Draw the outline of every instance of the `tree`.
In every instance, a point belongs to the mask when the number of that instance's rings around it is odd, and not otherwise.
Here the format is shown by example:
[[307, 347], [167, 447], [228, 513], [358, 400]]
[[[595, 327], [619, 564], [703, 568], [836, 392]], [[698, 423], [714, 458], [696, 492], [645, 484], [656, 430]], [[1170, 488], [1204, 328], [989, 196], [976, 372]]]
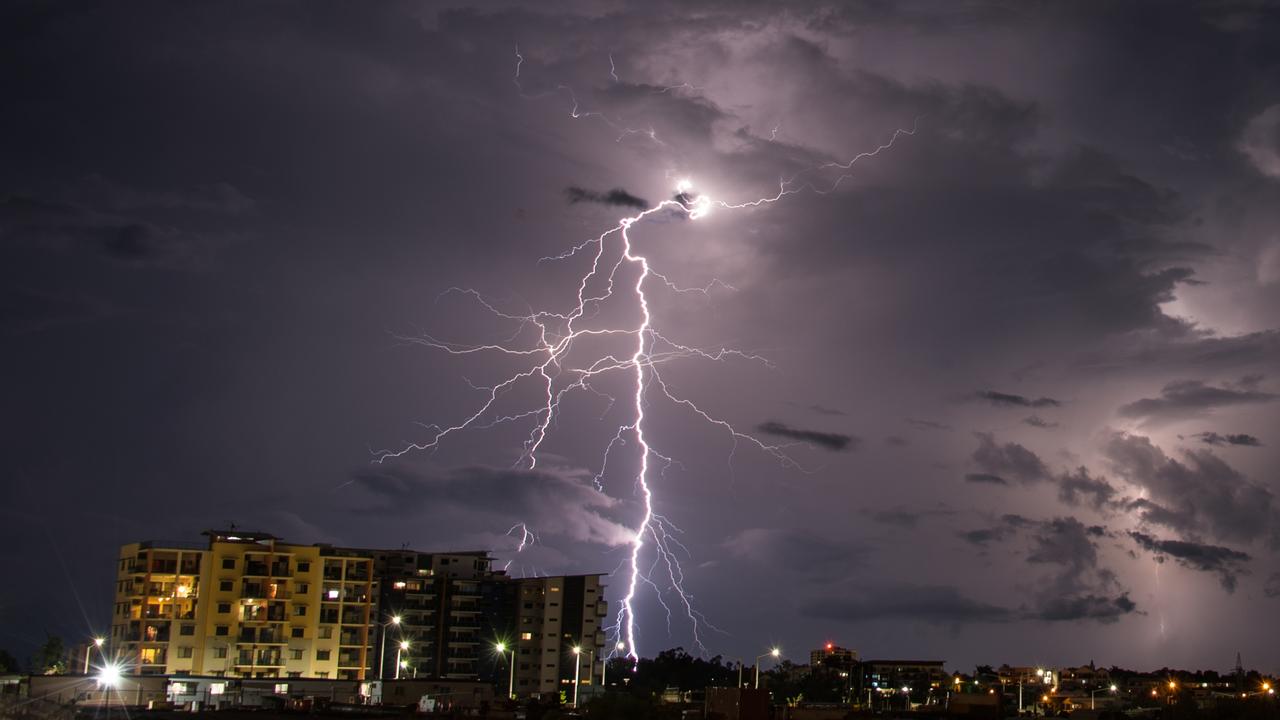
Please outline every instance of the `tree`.
[[0, 673], [16, 673], [20, 671], [19, 663], [17, 659], [6, 650], [0, 648]]
[[47, 634], [45, 643], [41, 647], [33, 660], [32, 664], [36, 671], [48, 675], [62, 674], [66, 671], [65, 660], [65, 647], [61, 638], [55, 635]]

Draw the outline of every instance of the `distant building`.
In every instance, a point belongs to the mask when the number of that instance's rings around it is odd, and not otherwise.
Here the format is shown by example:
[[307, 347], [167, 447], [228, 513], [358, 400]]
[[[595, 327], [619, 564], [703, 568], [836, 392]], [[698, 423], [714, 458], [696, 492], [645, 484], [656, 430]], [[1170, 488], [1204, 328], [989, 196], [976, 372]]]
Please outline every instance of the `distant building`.
[[599, 625], [607, 610], [599, 575], [515, 579], [494, 568], [487, 551], [428, 553], [406, 550], [374, 550], [288, 543], [264, 532], [207, 531], [208, 544], [139, 542], [120, 548], [112, 629], [104, 654], [119, 658], [137, 674], [247, 678], [309, 678], [359, 681], [399, 677], [464, 681], [484, 680], [506, 691], [512, 655], [495, 652], [499, 639], [517, 648], [516, 692], [523, 695], [556, 693], [575, 676], [568, 649], [580, 645], [580, 684], [590, 684], [605, 641]]
[[858, 664], [858, 655], [856, 651], [840, 647], [831, 642], [827, 642], [823, 647], [810, 651], [810, 666], [816, 670], [822, 668], [846, 672], [852, 672]]

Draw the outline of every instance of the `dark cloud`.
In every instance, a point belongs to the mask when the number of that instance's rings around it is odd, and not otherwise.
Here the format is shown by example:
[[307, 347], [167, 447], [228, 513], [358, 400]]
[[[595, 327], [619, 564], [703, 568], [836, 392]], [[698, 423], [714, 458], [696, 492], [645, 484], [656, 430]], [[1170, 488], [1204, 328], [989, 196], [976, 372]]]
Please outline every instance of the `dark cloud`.
[[1057, 478], [1059, 489], [1059, 499], [1071, 506], [1086, 504], [1097, 510], [1113, 507], [1119, 491], [1104, 478], [1091, 476], [1086, 468], [1080, 467], [1073, 473], [1066, 473]]
[[899, 585], [890, 587], [868, 586], [847, 589], [839, 598], [825, 598], [808, 602], [801, 607], [801, 613], [809, 617], [853, 623], [892, 620], [910, 620], [945, 626], [958, 626], [976, 623], [1004, 623], [1016, 619], [1016, 614], [1007, 608], [975, 600], [964, 595], [956, 587], [940, 585]]
[[813, 404], [808, 406], [810, 410], [820, 415], [833, 416], [845, 416], [849, 413], [839, 409], [827, 407], [817, 404]]
[[723, 543], [724, 550], [734, 556], [761, 567], [795, 573], [824, 583], [842, 580], [867, 561], [868, 548], [858, 544], [840, 542], [812, 531], [787, 528], [749, 528], [734, 535]]
[[1138, 606], [1129, 597], [1126, 592], [1115, 596], [1082, 595], [1050, 598], [1036, 611], [1036, 617], [1048, 621], [1065, 621], [1094, 620], [1104, 624], [1115, 622], [1125, 615], [1135, 612]]
[[934, 421], [922, 419], [915, 419], [909, 418], [904, 421], [914, 427], [919, 429], [948, 431], [953, 428], [949, 425]]
[[757, 426], [757, 430], [765, 434], [792, 439], [811, 444], [835, 452], [854, 449], [860, 444], [860, 439], [852, 435], [795, 428], [779, 421], [767, 421]]
[[1250, 572], [1242, 566], [1252, 560], [1251, 555], [1230, 548], [1178, 540], [1162, 540], [1141, 532], [1132, 531], [1128, 534], [1142, 548], [1152, 553], [1161, 561], [1165, 556], [1174, 558], [1179, 564], [1192, 569], [1217, 574], [1224, 589], [1231, 593], [1236, 589], [1238, 576]]
[[1055, 422], [1050, 422], [1043, 419], [1036, 415], [1032, 415], [1022, 420], [1023, 424], [1038, 428], [1046, 429], [1058, 427], [1059, 423]]
[[969, 473], [964, 476], [964, 481], [973, 483], [1001, 485], [1007, 486], [1010, 483], [1002, 477], [996, 475], [984, 473]]
[[1197, 438], [1202, 442], [1211, 445], [1226, 445], [1256, 447], [1260, 447], [1262, 444], [1258, 438], [1252, 435], [1240, 433], [1241, 434], [1220, 434], [1216, 432], [1206, 431], [1192, 435]]
[[1015, 533], [1014, 529], [1006, 526], [995, 526], [997, 527], [975, 529], [975, 530], [961, 532], [960, 537], [969, 543], [980, 546], [985, 546], [994, 542], [1001, 542]]
[[1276, 399], [1277, 395], [1257, 390], [1250, 387], [1214, 387], [1197, 380], [1186, 380], [1168, 383], [1163, 387], [1159, 398], [1144, 398], [1124, 405], [1118, 411], [1121, 416], [1131, 418], [1142, 418], [1146, 424], [1155, 425], [1209, 414], [1216, 409], [1231, 406], [1269, 402]]
[[1109, 435], [1102, 452], [1118, 473], [1130, 482], [1146, 489], [1148, 496], [1132, 504], [1144, 512], [1145, 520], [1172, 528], [1186, 537], [1205, 532], [1220, 540], [1247, 542], [1266, 535], [1276, 524], [1273, 493], [1265, 487], [1251, 482], [1210, 450], [1184, 450], [1181, 459], [1171, 458], [1144, 436], [1117, 432]]
[[888, 445], [896, 447], [902, 447], [908, 445], [909, 441], [901, 436], [895, 435], [889, 435], [884, 438], [884, 442]]
[[898, 507], [890, 509], [863, 511], [876, 522], [885, 525], [907, 528], [914, 528], [918, 526], [921, 520], [928, 518], [937, 518], [950, 517], [956, 515], [956, 511], [943, 507], [928, 509], [909, 509], [902, 507]]
[[[980, 445], [972, 454], [972, 460], [982, 471], [982, 475], [1003, 479], [1011, 478], [1025, 484], [1047, 479], [1050, 473], [1047, 467], [1037, 455], [1020, 444], [1013, 442], [998, 444], [992, 433], [975, 433]], [[995, 482], [988, 477], [975, 481], [984, 482]], [[967, 480], [974, 481], [966, 475]]]
[[1033, 399], [1020, 395], [1006, 393], [990, 390], [976, 392], [975, 397], [987, 401], [994, 406], [1001, 407], [1017, 407], [1036, 408], [1059, 407], [1061, 402], [1052, 398], [1042, 397]]
[[12, 249], [31, 248], [73, 255], [88, 252], [123, 266], [159, 268], [193, 268], [206, 265], [210, 250], [225, 242], [225, 238], [195, 234], [140, 218], [100, 212], [90, 208], [28, 196], [0, 196], [0, 240]]
[[1264, 588], [1264, 593], [1267, 598], [1280, 598], [1280, 570], [1270, 574], [1265, 583]]
[[497, 517], [503, 523], [522, 522], [539, 534], [559, 535], [578, 542], [589, 542], [612, 546], [626, 543], [633, 532], [613, 518], [611, 511], [619, 505], [618, 501], [596, 490], [589, 473], [565, 470], [520, 470], [474, 466], [457, 468], [438, 474], [420, 475], [403, 468], [380, 466], [356, 473], [350, 482], [366, 493], [370, 501], [353, 507], [354, 514], [377, 517], [417, 517], [428, 511], [438, 512], [445, 509], [456, 518]]
[[574, 204], [586, 202], [613, 206], [628, 207], [643, 210], [652, 207], [647, 200], [633, 195], [621, 188], [615, 188], [605, 192], [594, 191], [574, 186], [566, 188], [565, 193], [567, 199], [570, 204]]

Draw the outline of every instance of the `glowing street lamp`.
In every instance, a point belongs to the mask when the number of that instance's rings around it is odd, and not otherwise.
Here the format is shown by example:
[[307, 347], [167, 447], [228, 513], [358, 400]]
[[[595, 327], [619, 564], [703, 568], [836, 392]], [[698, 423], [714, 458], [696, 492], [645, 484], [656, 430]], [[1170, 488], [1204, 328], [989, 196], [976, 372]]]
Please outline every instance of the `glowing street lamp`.
[[573, 707], [577, 709], [578, 705], [579, 674], [580, 672], [580, 656], [582, 648], [576, 645], [572, 648], [575, 664], [574, 686], [573, 699]]
[[[1103, 689], [1099, 688], [1094, 690], [1090, 692], [1091, 701], [1090, 708], [1091, 710], [1095, 709], [1095, 699], [1096, 693]], [[1117, 691], [1117, 686], [1113, 683], [1109, 688], [1109, 692], [1114, 693]]]
[[105, 638], [99, 637], [94, 637], [92, 647], [86, 645], [83, 674], [87, 675], [89, 673], [90, 663], [90, 654], [92, 649], [96, 648], [101, 656], [103, 646], [105, 642]]
[[768, 652], [757, 656], [755, 663], [754, 688], [759, 689], [759, 680], [760, 660], [766, 657], [772, 657], [776, 659], [780, 657], [781, 653], [780, 649], [775, 647]]
[[380, 680], [384, 679], [385, 671], [385, 657], [387, 634], [387, 627], [393, 625], [398, 627], [402, 621], [401, 615], [393, 615], [388, 622], [382, 624], [382, 640], [380, 652], [378, 678]]
[[96, 679], [100, 687], [115, 689], [119, 685], [122, 675], [122, 670], [119, 664], [115, 662], [105, 662], [98, 674]]
[[401, 656], [402, 652], [409, 650], [410, 644], [408, 640], [402, 640], [397, 647], [396, 660], [396, 671], [395, 678], [396, 680], [400, 679], [401, 668], [407, 668], [408, 662], [402, 660]]
[[[515, 658], [515, 648], [513, 647], [511, 651], [508, 698], [514, 700], [514, 680]], [[495, 646], [495, 651], [505, 658], [505, 654], [507, 649], [505, 643], [499, 641]]]

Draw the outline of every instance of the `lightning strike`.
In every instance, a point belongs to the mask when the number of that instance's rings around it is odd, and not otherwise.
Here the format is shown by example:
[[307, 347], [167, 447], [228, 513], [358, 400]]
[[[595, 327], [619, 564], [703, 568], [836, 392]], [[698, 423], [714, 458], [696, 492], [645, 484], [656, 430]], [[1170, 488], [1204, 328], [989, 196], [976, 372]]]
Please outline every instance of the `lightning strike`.
[[[646, 409], [652, 399], [663, 399], [725, 433], [732, 440], [731, 460], [741, 442], [766, 454], [788, 469], [804, 470], [786, 451], [797, 443], [776, 445], [742, 431], [677, 393], [662, 379], [661, 366], [676, 360], [697, 359], [721, 362], [732, 359], [769, 364], [763, 356], [728, 348], [698, 348], [669, 339], [655, 328], [649, 297], [654, 280], [671, 292], [708, 294], [715, 288], [733, 289], [716, 278], [703, 287], [681, 288], [655, 269], [633, 243], [630, 231], [649, 217], [674, 214], [697, 222], [715, 209], [731, 211], [761, 207], [808, 189], [820, 195], [832, 192], [850, 175], [854, 164], [889, 149], [902, 136], [916, 133], [916, 125], [895, 131], [887, 142], [844, 161], [833, 161], [809, 168], [780, 181], [776, 194], [733, 203], [697, 193], [692, 179], [680, 178], [675, 184], [673, 197], [617, 222], [615, 226], [555, 256], [541, 258], [538, 263], [562, 261], [592, 252], [590, 266], [578, 280], [573, 306], [565, 313], [530, 309], [522, 313], [506, 312], [473, 289], [451, 288], [444, 293], [466, 295], [495, 317], [515, 324], [515, 330], [499, 343], [471, 344], [449, 341], [427, 334], [399, 337], [403, 341], [458, 356], [493, 354], [529, 361], [523, 368], [491, 386], [468, 385], [480, 395], [474, 410], [452, 425], [424, 424], [427, 438], [373, 453], [378, 464], [415, 451], [433, 451], [454, 434], [522, 422], [531, 425], [513, 467], [535, 469], [539, 464], [539, 451], [549, 435], [566, 396], [580, 390], [608, 399], [610, 408], [618, 400], [594, 385], [607, 375], [629, 378], [630, 421], [620, 425], [603, 451], [598, 471], [591, 478], [596, 491], [604, 493], [614, 450], [634, 441], [639, 462], [632, 479], [641, 510], [639, 521], [623, 544], [630, 550], [619, 569], [628, 579], [610, 634], [630, 659], [639, 660], [635, 604], [642, 586], [651, 587], [670, 620], [672, 610], [663, 593], [673, 594], [692, 627], [694, 643], [705, 652], [701, 635], [703, 625], [715, 629], [695, 608], [693, 598], [684, 588], [684, 572], [678, 556], [690, 554], [677, 537], [681, 531], [659, 512], [650, 473], [661, 462], [661, 476], [676, 462], [653, 447], [646, 431]], [[626, 291], [641, 317], [633, 327], [586, 327], [603, 303]], [[623, 355], [606, 354], [578, 363], [568, 355], [578, 341], [593, 337], [630, 338], [631, 350]], [[531, 385], [540, 398], [536, 405], [510, 413], [497, 410], [501, 398], [515, 388]], [[617, 128], [601, 113], [582, 113], [572, 89], [560, 84], [555, 90], [569, 92], [572, 119], [594, 116]], [[519, 533], [518, 554], [537, 539], [524, 523], [515, 523], [507, 534]], [[840, 172], [836, 179], [820, 184], [809, 177], [830, 169]], [[624, 291], [619, 275], [625, 266], [631, 268], [636, 278]], [[514, 82], [521, 91], [520, 72], [524, 59], [517, 46]], [[697, 90], [687, 83], [661, 91]], [[610, 55], [611, 75], [617, 81], [615, 66]]]

